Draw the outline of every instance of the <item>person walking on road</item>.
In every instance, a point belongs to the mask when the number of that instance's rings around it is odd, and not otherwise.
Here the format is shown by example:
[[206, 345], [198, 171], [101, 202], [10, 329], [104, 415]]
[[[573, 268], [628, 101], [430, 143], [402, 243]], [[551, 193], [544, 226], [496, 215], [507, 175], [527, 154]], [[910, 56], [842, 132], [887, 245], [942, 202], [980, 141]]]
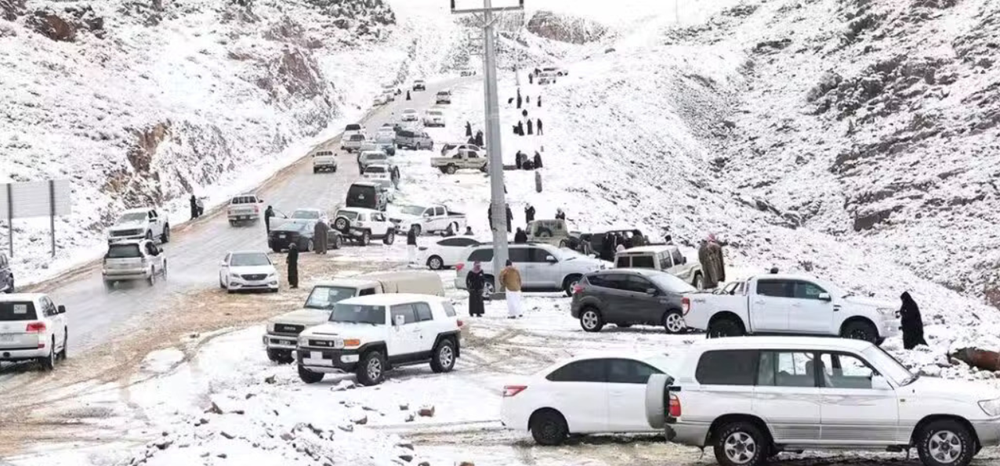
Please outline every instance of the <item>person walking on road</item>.
[[407, 241], [408, 261], [408, 265], [412, 266], [416, 265], [417, 259], [417, 240], [416, 225], [411, 225], [407, 233]]
[[298, 289], [298, 261], [299, 251], [296, 243], [290, 243], [289, 250], [287, 256], [287, 275], [290, 288], [294, 289]]
[[506, 262], [506, 266], [500, 273], [499, 278], [501, 283], [506, 291], [506, 298], [508, 310], [508, 319], [520, 318], [523, 314], [521, 302], [521, 288], [522, 284], [520, 272], [513, 265], [512, 261], [508, 259]]
[[196, 196], [192, 194], [189, 201], [190, 203], [190, 211], [192, 220], [198, 218], [199, 214], [198, 204]]
[[533, 221], [534, 221], [536, 212], [534, 206], [527, 204], [524, 211], [525, 215], [525, 219], [526, 225]]
[[518, 227], [514, 236], [514, 244], [526, 244], [528, 240], [527, 235], [524, 230]]
[[275, 216], [272, 206], [268, 205], [265, 211], [264, 216], [264, 220], [267, 233], [269, 234], [270, 230], [270, 222], [271, 218]]
[[475, 261], [472, 270], [467, 274], [466, 283], [469, 294], [469, 315], [475, 317], [481, 317], [484, 313], [484, 301], [485, 277], [479, 261]]
[[900, 311], [900, 319], [903, 336], [904, 348], [908, 350], [912, 349], [919, 345], [927, 345], [924, 336], [922, 318], [918, 307], [916, 303], [908, 292], [902, 292], [901, 297], [902, 305]]
[[328, 234], [331, 228], [322, 219], [315, 223], [314, 230], [313, 245], [315, 254], [326, 254], [328, 247]]
[[543, 136], [543, 124], [541, 118], [537, 119], [537, 134], [541, 136], [542, 134]]

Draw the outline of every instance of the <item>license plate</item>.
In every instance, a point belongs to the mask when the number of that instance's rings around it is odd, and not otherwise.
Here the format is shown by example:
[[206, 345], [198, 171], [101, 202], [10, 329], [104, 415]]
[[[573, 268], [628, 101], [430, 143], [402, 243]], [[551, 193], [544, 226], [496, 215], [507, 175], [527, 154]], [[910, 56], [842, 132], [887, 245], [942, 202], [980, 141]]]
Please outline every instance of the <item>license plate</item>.
[[13, 342], [14, 340], [15, 335], [13, 334], [0, 334], [0, 342], [5, 343]]
[[284, 238], [287, 236], [284, 234], [279, 234], [278, 237], [283, 239]]
[[310, 359], [318, 360], [322, 360], [323, 358], [322, 352], [319, 352], [314, 351], [310, 352]]

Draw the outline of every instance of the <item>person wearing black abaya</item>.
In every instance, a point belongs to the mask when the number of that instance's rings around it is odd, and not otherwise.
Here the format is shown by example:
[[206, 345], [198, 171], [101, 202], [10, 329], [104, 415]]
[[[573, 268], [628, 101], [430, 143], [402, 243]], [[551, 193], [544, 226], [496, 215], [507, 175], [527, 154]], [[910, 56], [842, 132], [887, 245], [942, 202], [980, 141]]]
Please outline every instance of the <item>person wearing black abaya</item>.
[[514, 236], [514, 244], [525, 244], [528, 240], [526, 232], [522, 228], [518, 227]]
[[533, 121], [530, 119], [528, 119], [527, 122], [527, 135], [533, 135]]
[[194, 219], [198, 218], [199, 211], [197, 203], [197, 198], [192, 194], [189, 201], [190, 207], [191, 218]]
[[515, 155], [515, 165], [518, 170], [522, 169], [523, 157], [524, 157], [523, 153], [519, 150]]
[[295, 289], [298, 288], [298, 269], [297, 265], [299, 253], [296, 243], [292, 243], [289, 247], [287, 258], [287, 278], [291, 289]]
[[469, 312], [470, 316], [479, 317], [484, 314], [483, 291], [485, 287], [485, 279], [480, 262], [475, 262], [472, 270], [467, 274], [466, 283], [469, 294]]
[[475, 144], [481, 148], [485, 147], [484, 146], [484, 139], [483, 132], [484, 131], [480, 130], [476, 132], [475, 140]]
[[539, 169], [543, 167], [542, 160], [540, 153], [537, 150], [534, 155], [534, 165], [536, 169]]
[[510, 204], [506, 205], [507, 229], [507, 233], [511, 233], [513, 216], [512, 212], [509, 205]]
[[533, 74], [528, 74], [529, 84], [533, 84]]
[[411, 97], [409, 89], [406, 93], [406, 100], [409, 101], [411, 100]]
[[271, 218], [275, 216], [272, 206], [269, 205], [266, 209], [264, 214], [264, 218], [266, 230], [267, 233], [270, 233], [270, 224]]
[[517, 127], [517, 131], [518, 135], [523, 136], [524, 136], [525, 133], [524, 132], [523, 122], [519, 121]]
[[466, 129], [465, 133], [466, 137], [470, 137], [471, 138], [473, 134], [472, 132], [472, 128], [470, 122], [467, 122], [466, 125]]
[[539, 95], [536, 100], [537, 102], [537, 107], [541, 107], [542, 105], [542, 97]]
[[537, 119], [537, 134], [539, 135], [543, 135], [543, 124], [541, 118]]
[[908, 350], [914, 348], [919, 345], [927, 345], [923, 335], [923, 325], [921, 315], [918, 307], [916, 303], [908, 292], [904, 292], [901, 296], [902, 305], [900, 311], [903, 336], [904, 348]]

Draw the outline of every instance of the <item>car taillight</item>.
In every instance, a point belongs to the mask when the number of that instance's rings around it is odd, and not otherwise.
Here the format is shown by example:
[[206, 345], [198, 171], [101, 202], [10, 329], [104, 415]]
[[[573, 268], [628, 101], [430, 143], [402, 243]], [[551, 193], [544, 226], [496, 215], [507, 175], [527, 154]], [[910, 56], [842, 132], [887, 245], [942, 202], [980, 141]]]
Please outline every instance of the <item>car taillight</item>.
[[26, 325], [26, 333], [41, 333], [45, 332], [47, 328], [44, 322], [33, 322]]
[[674, 394], [670, 394], [669, 399], [669, 403], [668, 408], [669, 412], [669, 416], [673, 418], [677, 418], [681, 417], [682, 411], [681, 407], [681, 403], [678, 397]]
[[583, 290], [583, 286], [579, 284], [575, 284], [573, 288], [573, 294], [580, 294]]
[[520, 393], [525, 390], [526, 390], [527, 386], [519, 385], [510, 385], [504, 387], [503, 397], [512, 397]]
[[460, 318], [458, 321], [457, 319], [457, 326], [461, 328], [462, 327], [464, 326], [464, 320], [463, 322]]
[[465, 266], [464, 263], [457, 263], [455, 267], [455, 268], [457, 272], [461, 272]]
[[691, 307], [690, 299], [686, 297], [683, 297], [681, 301], [682, 307], [683, 315], [687, 315], [690, 311]]

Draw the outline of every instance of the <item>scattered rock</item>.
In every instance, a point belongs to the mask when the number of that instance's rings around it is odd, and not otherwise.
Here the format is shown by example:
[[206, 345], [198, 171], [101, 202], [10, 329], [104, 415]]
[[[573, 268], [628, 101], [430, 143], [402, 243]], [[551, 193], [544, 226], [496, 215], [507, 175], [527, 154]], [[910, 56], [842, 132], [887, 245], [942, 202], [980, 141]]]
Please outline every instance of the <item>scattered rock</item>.
[[407, 415], [404, 420], [406, 422], [413, 422], [415, 418], [415, 414], [411, 413]]
[[432, 405], [428, 406], [425, 406], [420, 408], [418, 412], [419, 416], [424, 417], [433, 417], [435, 414], [435, 407]]
[[353, 432], [354, 429], [353, 425], [349, 424], [347, 424], [339, 426], [340, 429], [345, 432]]
[[220, 435], [221, 435], [227, 439], [233, 440], [236, 436], [226, 431], [220, 431]]
[[227, 454], [223, 453], [219, 453], [218, 455], [217, 453], [217, 457], [223, 459], [227, 458]]
[[352, 418], [352, 422], [355, 424], [359, 425], [363, 425], [367, 424], [368, 420], [368, 419], [367, 415], [359, 415]]
[[354, 381], [348, 380], [343, 380], [335, 384], [337, 385], [332, 386], [330, 390], [336, 392], [354, 389], [358, 386]]
[[271, 375], [264, 378], [264, 382], [267, 384], [275, 384], [275, 375]]
[[280, 434], [279, 438], [282, 440], [286, 441], [290, 441], [294, 439], [296, 437], [290, 432], [285, 432], [281, 434]]
[[154, 443], [154, 446], [160, 450], [164, 450], [171, 446], [174, 442], [171, 440], [165, 440], [158, 442]]
[[410, 462], [414, 459], [413, 455], [407, 454], [402, 454], [404, 455], [399, 455], [398, 458], [406, 462]]
[[409, 405], [407, 404], [400, 404], [399, 407], [401, 411], [406, 411], [409, 409]]
[[397, 443], [396, 446], [400, 448], [408, 449], [412, 451], [414, 448], [413, 444], [409, 441], [404, 440]]

